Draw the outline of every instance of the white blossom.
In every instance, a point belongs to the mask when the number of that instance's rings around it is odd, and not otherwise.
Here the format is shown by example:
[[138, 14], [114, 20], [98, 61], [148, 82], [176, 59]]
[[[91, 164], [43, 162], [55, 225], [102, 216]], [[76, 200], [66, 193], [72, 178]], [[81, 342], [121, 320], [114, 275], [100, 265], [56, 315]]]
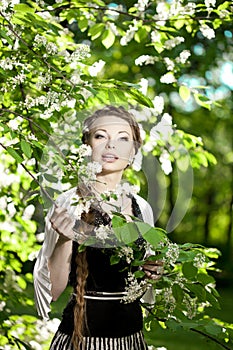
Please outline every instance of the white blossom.
[[79, 158], [83, 158], [82, 159], [85, 157], [88, 157], [92, 155], [92, 149], [90, 145], [83, 144], [76, 149], [79, 156]]
[[142, 78], [141, 79], [139, 83], [140, 87], [139, 91], [140, 90], [145, 96], [147, 94], [148, 84], [148, 79]]
[[201, 253], [199, 253], [194, 257], [193, 262], [194, 266], [198, 268], [204, 267], [203, 266], [204, 262], [205, 264], [206, 258], [205, 260], [205, 255]]
[[215, 38], [215, 31], [206, 24], [203, 24], [200, 26], [200, 30], [204, 37], [205, 37], [210, 40], [211, 39]]
[[154, 30], [154, 31], [151, 32], [151, 41], [154, 42], [160, 42], [161, 38], [161, 36], [159, 32]]
[[146, 289], [147, 283], [145, 280], [141, 280], [139, 283], [133, 273], [129, 272], [128, 271], [128, 276], [126, 280], [126, 285], [125, 289], [126, 295], [123, 296], [122, 301], [126, 303], [132, 302], [141, 297], [143, 293], [144, 293]]
[[170, 71], [174, 70], [175, 66], [175, 63], [168, 57], [164, 57], [164, 61], [166, 65], [168, 71]]
[[51, 82], [52, 78], [52, 74], [51, 76], [50, 72], [46, 72], [44, 76], [41, 72], [36, 83], [36, 87], [37, 89], [41, 89], [46, 85], [47, 85]]
[[179, 57], [176, 58], [176, 62], [184, 64], [185, 62], [186, 64], [186, 62], [191, 55], [191, 54], [189, 50], [184, 50], [180, 53]]
[[0, 60], [0, 67], [4, 70], [11, 70], [13, 69], [15, 64], [14, 61], [7, 57], [6, 59]]
[[169, 84], [173, 83], [177, 81], [175, 77], [172, 72], [169, 72], [167, 73], [162, 76], [161, 75], [160, 82], [162, 83]]
[[167, 175], [172, 172], [172, 167], [170, 159], [170, 156], [168, 152], [164, 150], [159, 158], [159, 160], [161, 163], [161, 167], [165, 174]]
[[21, 117], [17, 117], [17, 118], [12, 119], [8, 122], [8, 126], [13, 130], [18, 130], [19, 126], [20, 125], [22, 120]]
[[99, 73], [100, 73], [105, 65], [105, 62], [102, 60], [98, 60], [100, 61], [95, 62], [93, 65], [88, 68], [89, 74], [92, 76], [97, 76], [98, 74]]
[[137, 9], [141, 12], [145, 11], [146, 7], [148, 6], [149, 0], [137, 0], [139, 1], [135, 4], [133, 5], [137, 8], [139, 8]]
[[157, 58], [153, 56], [147, 55], [143, 55], [139, 56], [136, 60], [135, 58], [135, 65], [140, 66], [144, 65], [143, 64], [147, 65], [150, 64], [154, 64], [157, 60]]
[[166, 262], [172, 266], [174, 266], [179, 256], [179, 248], [178, 244], [170, 242], [168, 242], [167, 245], [167, 250], [164, 258]]
[[[151, 119], [152, 113], [151, 109], [147, 107], [142, 107], [144, 108], [140, 111], [139, 111], [135, 109], [129, 109], [129, 112], [132, 113], [137, 121], [138, 122], [143, 121], [147, 121]], [[142, 130], [142, 136], [141, 134], [142, 139], [144, 139], [145, 133], [141, 128], [140, 133]]]
[[81, 216], [83, 212], [88, 213], [89, 209], [90, 209], [91, 201], [91, 200], [87, 201], [84, 201], [77, 204], [75, 209], [74, 214], [75, 219], [80, 220], [81, 218]]
[[137, 186], [136, 185], [132, 185], [127, 182], [122, 183], [124, 184], [118, 184], [115, 191], [113, 192], [115, 192], [117, 196], [121, 196], [125, 194], [125, 195], [136, 194], [137, 194], [139, 190]]
[[153, 100], [152, 101], [154, 106], [153, 109], [153, 114], [156, 116], [160, 115], [163, 111], [164, 107], [164, 98], [161, 96], [155, 96]]
[[123, 247], [122, 246], [118, 252], [118, 255], [120, 258], [125, 257], [126, 259], [126, 261], [129, 265], [134, 258], [133, 251], [134, 250], [130, 247], [124, 246]]
[[175, 47], [181, 43], [184, 42], [184, 37], [176, 36], [178, 37], [175, 37], [171, 39], [166, 40], [164, 44], [164, 46], [165, 48], [170, 50], [171, 49]]
[[160, 122], [153, 127], [150, 132], [150, 138], [153, 140], [157, 141], [162, 139], [163, 141], [167, 141], [174, 132], [172, 126], [172, 118], [168, 113], [164, 113], [162, 117]]
[[47, 40], [46, 37], [42, 36], [38, 34], [37, 34], [34, 39], [33, 47], [34, 46], [36, 46], [41, 44], [45, 46], [47, 44]]
[[79, 167], [79, 174], [83, 182], [87, 184], [88, 183], [91, 181], [95, 181], [96, 179], [96, 174], [101, 172], [102, 170], [102, 166], [100, 163], [96, 162], [90, 162], [86, 165], [84, 165], [84, 164]]
[[129, 42], [133, 39], [135, 32], [138, 30], [137, 25], [137, 21], [135, 20], [133, 20], [133, 25], [129, 25], [129, 29], [126, 31], [125, 35], [121, 38], [120, 43], [122, 46], [126, 46], [128, 43]]
[[58, 48], [56, 44], [51, 42], [50, 42], [46, 44], [46, 49], [48, 54], [53, 55], [57, 54], [58, 50]]
[[113, 233], [109, 226], [101, 224], [98, 228], [95, 228], [95, 232], [96, 238], [102, 241], [102, 242], [106, 242], [104, 241], [109, 238], [112, 233]]
[[134, 158], [132, 165], [133, 170], [138, 171], [140, 171], [141, 170], [143, 157], [141, 150], [138, 150], [138, 151]]
[[76, 63], [76, 62], [90, 57], [90, 49], [89, 45], [83, 44], [78, 44], [76, 48], [72, 53], [67, 60], [67, 62], [71, 62]]
[[204, 3], [205, 1], [205, 5], [207, 8], [211, 8], [215, 7], [216, 3], [216, 0], [205, 0]]

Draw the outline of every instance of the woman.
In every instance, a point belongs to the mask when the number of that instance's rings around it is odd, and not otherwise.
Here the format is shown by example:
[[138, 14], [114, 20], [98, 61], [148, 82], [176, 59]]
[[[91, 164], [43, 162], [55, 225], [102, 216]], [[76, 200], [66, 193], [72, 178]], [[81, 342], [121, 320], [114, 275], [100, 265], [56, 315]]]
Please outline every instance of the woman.
[[[46, 218], [46, 237], [34, 268], [35, 298], [39, 314], [46, 318], [50, 310], [49, 306], [50, 302], [56, 300], [65, 289], [68, 282], [73, 286], [74, 290], [70, 300], [63, 313], [62, 321], [50, 347], [51, 350], [112, 349], [142, 350], [147, 348], [142, 333], [143, 324], [140, 298], [128, 303], [121, 302], [125, 292], [126, 275], [123, 262], [114, 265], [110, 265], [110, 255], [111, 249], [104, 249], [91, 246], [81, 252], [77, 250], [81, 242], [77, 238], [77, 230], [88, 236], [97, 227], [111, 227], [112, 208], [117, 206], [129, 222], [133, 217], [137, 217], [153, 226], [153, 216], [151, 208], [145, 200], [137, 195], [124, 195], [117, 199], [111, 199], [109, 203], [102, 204], [101, 193], [115, 190], [121, 181], [124, 170], [130, 165], [141, 144], [140, 132], [139, 127], [133, 116], [122, 107], [107, 106], [97, 111], [85, 120], [83, 132], [83, 142], [91, 146], [92, 150], [92, 161], [100, 163], [102, 168], [95, 181], [84, 188], [80, 186], [76, 189], [72, 189], [61, 195], [57, 200], [57, 206], [52, 208]], [[81, 201], [87, 194], [95, 197], [97, 205], [92, 205], [87, 213], [82, 213], [81, 219], [82, 225], [77, 225], [74, 219], [75, 206], [70, 204], [75, 193]], [[159, 263], [148, 263], [143, 266], [147, 278], [159, 279], [158, 269]]]

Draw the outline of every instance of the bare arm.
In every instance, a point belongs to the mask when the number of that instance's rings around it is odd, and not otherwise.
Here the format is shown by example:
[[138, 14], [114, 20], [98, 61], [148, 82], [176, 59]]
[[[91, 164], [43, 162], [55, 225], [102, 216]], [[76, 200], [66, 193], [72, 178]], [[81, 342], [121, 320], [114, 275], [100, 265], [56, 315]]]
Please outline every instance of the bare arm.
[[70, 265], [72, 252], [72, 239], [74, 234], [72, 229], [74, 225], [74, 220], [70, 218], [69, 214], [67, 213], [66, 209], [59, 207], [55, 209], [53, 214], [50, 219], [52, 227], [59, 234], [59, 238], [56, 244], [53, 252], [51, 256], [48, 261], [48, 265], [52, 287], [51, 290], [53, 300], [57, 300], [57, 299], [67, 286], [70, 269]]

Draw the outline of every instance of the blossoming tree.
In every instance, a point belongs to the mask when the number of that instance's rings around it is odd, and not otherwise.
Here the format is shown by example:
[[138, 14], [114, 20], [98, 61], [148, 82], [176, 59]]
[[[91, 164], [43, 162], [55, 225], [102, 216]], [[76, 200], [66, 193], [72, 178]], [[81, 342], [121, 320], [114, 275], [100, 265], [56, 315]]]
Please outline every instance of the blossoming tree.
[[[205, 149], [201, 138], [184, 132], [179, 125], [174, 125], [169, 105], [177, 103], [188, 109], [194, 106], [209, 110], [218, 104], [217, 100], [208, 94], [208, 85], [202, 85], [201, 72], [199, 79], [192, 79], [197, 55], [222, 31], [229, 37], [232, 18], [232, 5], [230, 1], [218, 3], [214, 0], [187, 2], [182, 0], [164, 1], [111, 2], [99, 0], [89, 2], [74, 0], [38, 1], [3, 0], [0, 5], [0, 63], [1, 85], [0, 109], [1, 181], [0, 205], [1, 215], [1, 301], [1, 319], [2, 337], [0, 344], [4, 348], [41, 349], [46, 342], [55, 319], [44, 328], [45, 333], [37, 332], [43, 321], [37, 320], [33, 305], [32, 280], [32, 267], [43, 233], [41, 221], [42, 199], [45, 210], [59, 191], [74, 185], [77, 180], [75, 176], [77, 170], [87, 172], [76, 159], [82, 157], [79, 138], [82, 120], [89, 111], [104, 104], [124, 105], [133, 113], [140, 124], [144, 142], [142, 149], [135, 160], [132, 169], [127, 169], [127, 178], [136, 185], [143, 183], [144, 174], [141, 168], [142, 157], [152, 156], [159, 161], [161, 168], [166, 175], [170, 174], [176, 165], [180, 174], [185, 173], [192, 179], [191, 169], [216, 163], [215, 157]], [[190, 244], [179, 245], [168, 241], [163, 230], [148, 227], [139, 221], [131, 231], [122, 217], [116, 215], [113, 224], [116, 236], [128, 246], [112, 257], [112, 263], [123, 257], [131, 264], [141, 264], [140, 255], [132, 256], [135, 246], [129, 232], [140, 229], [147, 241], [167, 264], [165, 277], [156, 284], [156, 306], [143, 305], [149, 311], [144, 325], [149, 330], [154, 321], [174, 329], [178, 324], [187, 329], [192, 329], [213, 339], [227, 349], [232, 349], [230, 326], [209, 318], [202, 312], [207, 305], [218, 306], [218, 294], [214, 286], [214, 279], [207, 271], [213, 268], [212, 258], [219, 256], [216, 250]], [[137, 279], [143, 277], [140, 273], [132, 276], [129, 270], [129, 290]], [[46, 165], [53, 155], [54, 171], [50, 173]], [[118, 226], [126, 233], [127, 241], [119, 235]], [[99, 239], [106, 240], [106, 232], [99, 230]], [[229, 55], [233, 52], [226, 46], [224, 55]], [[172, 231], [173, 225], [171, 219], [167, 229]], [[87, 173], [93, 179], [93, 167]], [[57, 176], [57, 169], [61, 169], [59, 182]], [[70, 142], [63, 143], [65, 134]], [[142, 194], [146, 191], [142, 186]]]

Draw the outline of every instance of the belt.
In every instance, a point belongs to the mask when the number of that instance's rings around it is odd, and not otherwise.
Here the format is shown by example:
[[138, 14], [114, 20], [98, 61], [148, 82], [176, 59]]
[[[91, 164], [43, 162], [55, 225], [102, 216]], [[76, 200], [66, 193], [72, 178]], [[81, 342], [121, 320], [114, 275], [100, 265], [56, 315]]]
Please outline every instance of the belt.
[[[85, 299], [103, 300], [120, 300], [128, 293], [126, 292], [106, 292], [90, 291], [86, 291], [86, 293], [84, 296]], [[74, 296], [77, 296], [75, 295], [77, 294], [73, 293]]]

